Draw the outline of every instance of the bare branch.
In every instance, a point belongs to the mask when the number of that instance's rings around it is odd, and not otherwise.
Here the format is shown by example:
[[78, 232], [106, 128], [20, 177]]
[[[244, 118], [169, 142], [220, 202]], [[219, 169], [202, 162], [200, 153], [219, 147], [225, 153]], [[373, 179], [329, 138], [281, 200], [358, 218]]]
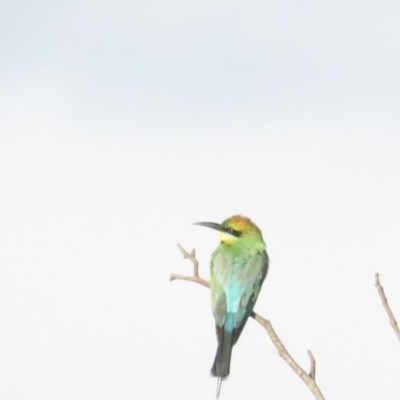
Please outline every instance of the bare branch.
[[270, 322], [259, 315], [255, 314], [255, 318], [266, 330], [278, 352], [278, 353], [292, 369], [303, 381], [307, 385], [314, 395], [315, 399], [320, 400], [324, 400], [324, 397], [317, 384], [314, 378], [313, 378], [303, 369], [299, 365], [288, 352], [276, 333], [275, 332]]
[[[315, 381], [315, 367], [316, 365], [315, 360], [310, 350], [307, 351], [311, 361], [311, 370], [309, 374], [303, 369], [297, 363], [288, 352], [283, 344], [275, 332], [270, 321], [253, 312], [250, 316], [253, 318], [263, 326], [267, 332], [271, 340], [278, 351], [278, 353], [292, 369], [303, 381], [309, 388], [313, 394], [316, 400], [326, 400]], [[194, 248], [190, 254], [178, 243], [178, 247], [183, 254], [184, 258], [188, 258], [193, 264], [194, 268], [194, 272], [193, 276], [187, 276], [172, 274], [169, 281], [178, 280], [183, 280], [195, 282], [209, 288], [209, 282], [201, 278], [198, 274], [198, 262], [195, 256], [195, 252]]]
[[400, 341], [400, 332], [399, 327], [392, 311], [388, 303], [388, 301], [384, 291], [384, 288], [381, 286], [378, 273], [376, 273], [375, 276], [375, 286], [377, 290], [382, 301], [383, 306], [389, 318], [390, 322], [391, 325], [399, 341]]

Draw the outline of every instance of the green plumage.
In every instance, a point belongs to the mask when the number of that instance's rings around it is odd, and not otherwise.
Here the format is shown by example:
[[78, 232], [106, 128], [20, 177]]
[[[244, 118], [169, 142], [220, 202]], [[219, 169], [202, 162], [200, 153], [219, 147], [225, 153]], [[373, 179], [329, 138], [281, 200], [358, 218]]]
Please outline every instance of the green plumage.
[[250, 219], [240, 216], [233, 216], [221, 224], [207, 223], [198, 223], [202, 225], [207, 226], [220, 231], [221, 242], [213, 254], [211, 262], [211, 278], [210, 283], [212, 310], [215, 318], [218, 346], [214, 362], [211, 371], [212, 375], [219, 378], [219, 389], [221, 380], [229, 376], [232, 350], [240, 336], [249, 316], [252, 312], [260, 290], [268, 270], [269, 262], [265, 244], [260, 230]]

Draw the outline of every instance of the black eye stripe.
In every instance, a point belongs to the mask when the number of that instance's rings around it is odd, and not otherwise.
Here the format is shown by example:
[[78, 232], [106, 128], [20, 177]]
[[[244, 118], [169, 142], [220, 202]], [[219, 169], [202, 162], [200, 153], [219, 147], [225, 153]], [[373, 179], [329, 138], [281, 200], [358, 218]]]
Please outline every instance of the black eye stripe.
[[224, 229], [225, 231], [226, 232], [236, 237], [240, 237], [241, 233], [242, 232], [238, 231], [231, 227], [228, 227]]

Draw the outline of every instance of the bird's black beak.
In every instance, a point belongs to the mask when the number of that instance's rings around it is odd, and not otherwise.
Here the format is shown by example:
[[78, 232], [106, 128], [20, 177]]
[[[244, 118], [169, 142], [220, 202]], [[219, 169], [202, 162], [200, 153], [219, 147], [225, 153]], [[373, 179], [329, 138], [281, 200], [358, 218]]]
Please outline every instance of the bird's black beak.
[[193, 223], [193, 225], [198, 225], [208, 227], [219, 231], [223, 231], [226, 229], [220, 224], [209, 222], [196, 222], [198, 223]]

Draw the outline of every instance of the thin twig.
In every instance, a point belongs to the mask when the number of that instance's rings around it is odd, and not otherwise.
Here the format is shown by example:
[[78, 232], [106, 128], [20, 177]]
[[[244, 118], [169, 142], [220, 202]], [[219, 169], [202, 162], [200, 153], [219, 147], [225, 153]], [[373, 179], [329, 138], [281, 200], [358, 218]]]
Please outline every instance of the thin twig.
[[309, 351], [308, 349], [307, 353], [309, 357], [311, 365], [310, 370], [309, 376], [315, 381], [316, 373], [316, 361], [310, 349]]
[[192, 262], [193, 266], [193, 276], [197, 277], [200, 275], [198, 274], [199, 264], [195, 254], [195, 249], [191, 249], [193, 250], [189, 253], [185, 250], [181, 244], [177, 244], [177, 246], [182, 253], [184, 257], [184, 259], [188, 259]]
[[388, 303], [388, 301], [384, 291], [384, 289], [380, 283], [379, 276], [378, 272], [375, 275], [375, 286], [377, 290], [382, 301], [383, 306], [389, 318], [390, 322], [391, 325], [400, 343], [400, 332], [399, 327], [392, 311]]
[[199, 277], [193, 276], [187, 276], [175, 274], [171, 274], [170, 279], [168, 280], [172, 281], [177, 280], [182, 280], [191, 281], [202, 285], [209, 288], [209, 282]]
[[[325, 400], [325, 399], [315, 380], [315, 360], [310, 350], [307, 351], [311, 361], [311, 370], [309, 374], [303, 369], [297, 363], [290, 355], [274, 330], [270, 321], [253, 312], [250, 316], [253, 318], [263, 326], [267, 332], [278, 352], [278, 353], [292, 369], [303, 381], [309, 388], [313, 394], [316, 400]], [[170, 277], [170, 281], [177, 280], [183, 280], [195, 282], [209, 288], [209, 282], [198, 276], [198, 262], [195, 256], [195, 252], [194, 248], [190, 254], [178, 243], [178, 247], [183, 254], [185, 259], [186, 258], [190, 259], [194, 266], [194, 276], [185, 276], [173, 274]]]

